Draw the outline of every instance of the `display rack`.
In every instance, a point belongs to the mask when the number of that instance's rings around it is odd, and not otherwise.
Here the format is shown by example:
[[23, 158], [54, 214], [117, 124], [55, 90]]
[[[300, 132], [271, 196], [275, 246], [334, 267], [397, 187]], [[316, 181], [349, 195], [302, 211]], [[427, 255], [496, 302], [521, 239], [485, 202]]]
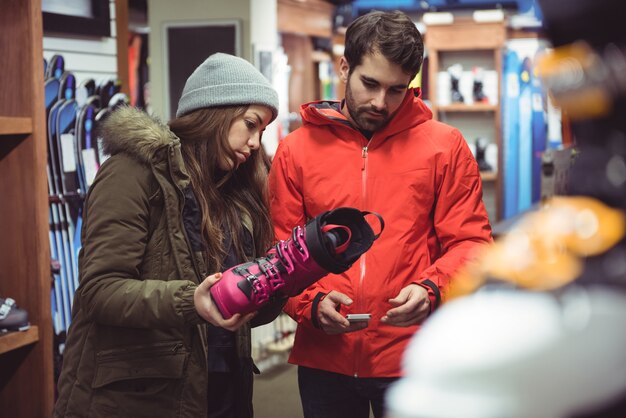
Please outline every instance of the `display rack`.
[[[428, 54], [428, 78], [430, 97], [434, 118], [452, 124], [464, 133], [465, 139], [470, 139], [465, 133], [465, 127], [462, 123], [452, 123], [451, 119], [458, 116], [462, 120], [475, 124], [481, 129], [490, 131], [492, 141], [498, 146], [498, 162], [497, 173], [502, 173], [501, 106], [500, 101], [502, 62], [502, 51], [506, 38], [506, 30], [504, 22], [477, 23], [470, 18], [455, 18], [454, 23], [427, 26], [425, 37], [425, 44]], [[497, 92], [498, 104], [483, 103], [465, 104], [461, 103], [443, 104], [438, 103], [437, 92], [438, 73], [445, 70], [442, 65], [449, 54], [465, 53], [469, 60], [487, 57], [490, 69], [497, 71]], [[492, 223], [502, 218], [502, 176], [493, 172], [482, 173], [485, 201]], [[489, 123], [483, 124], [483, 120]]]
[[0, 241], [0, 296], [13, 298], [21, 308], [27, 310], [32, 327], [28, 330], [0, 335], [0, 415], [8, 417], [51, 417], [54, 399], [51, 312], [50, 303], [51, 282], [48, 232], [45, 119], [43, 99], [42, 17], [41, 0], [4, 0], [0, 12], [0, 50], [5, 64], [0, 72], [0, 230], [2, 234]]

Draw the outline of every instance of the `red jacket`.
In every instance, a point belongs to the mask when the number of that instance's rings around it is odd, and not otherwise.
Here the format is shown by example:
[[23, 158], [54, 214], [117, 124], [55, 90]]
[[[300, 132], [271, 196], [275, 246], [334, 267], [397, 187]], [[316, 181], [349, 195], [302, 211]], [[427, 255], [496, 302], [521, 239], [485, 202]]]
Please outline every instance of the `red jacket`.
[[[301, 108], [303, 126], [290, 134], [279, 144], [270, 173], [271, 209], [278, 239], [287, 239], [293, 227], [324, 211], [345, 205], [379, 213], [384, 218], [385, 228], [379, 239], [347, 272], [339, 275], [328, 275], [288, 302], [284, 310], [299, 323], [289, 361], [295, 364], [360, 377], [394, 377], [400, 375], [400, 359], [407, 343], [418, 327], [396, 327], [379, 323], [380, 318], [392, 307], [388, 301], [409, 283], [418, 283], [428, 289], [432, 307], [440, 302], [452, 273], [467, 259], [474, 248], [491, 240], [491, 230], [482, 199], [482, 188], [477, 164], [462, 135], [457, 129], [433, 120], [431, 110], [410, 90], [392, 121], [368, 140], [360, 131], [353, 128], [339, 111], [337, 102], [321, 102], [305, 104]], [[366, 330], [338, 335], [327, 335], [311, 323], [311, 306], [316, 295], [329, 293], [332, 289], [342, 292], [355, 301], [348, 307], [342, 306], [342, 313], [371, 313], [372, 317]], [[378, 233], [377, 220], [372, 217], [373, 230]]]

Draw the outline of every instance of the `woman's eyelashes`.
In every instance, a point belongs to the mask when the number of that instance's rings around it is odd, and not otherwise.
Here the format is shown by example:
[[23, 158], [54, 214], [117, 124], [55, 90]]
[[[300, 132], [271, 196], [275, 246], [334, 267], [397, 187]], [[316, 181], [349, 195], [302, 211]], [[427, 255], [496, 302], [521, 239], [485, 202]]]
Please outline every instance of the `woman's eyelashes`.
[[257, 128], [257, 124], [254, 120], [246, 119], [245, 122], [248, 129], [252, 131], [256, 129]]

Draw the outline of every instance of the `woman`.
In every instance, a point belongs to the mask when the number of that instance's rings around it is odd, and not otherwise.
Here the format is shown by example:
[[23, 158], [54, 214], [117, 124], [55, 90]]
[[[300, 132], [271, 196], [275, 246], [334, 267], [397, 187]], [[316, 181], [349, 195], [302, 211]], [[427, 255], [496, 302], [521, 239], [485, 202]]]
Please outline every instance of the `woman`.
[[252, 417], [252, 362], [250, 354], [250, 327], [271, 321], [279, 314], [284, 301], [277, 300], [258, 312], [223, 320], [208, 291], [221, 274], [208, 275], [264, 254], [274, 240], [266, 196], [267, 169], [261, 144], [262, 131], [277, 116], [278, 96], [269, 83], [247, 60], [220, 53], [210, 56], [187, 80], [175, 119], [166, 126], [138, 110], [127, 107], [115, 111], [106, 121], [101, 132], [109, 158], [101, 167], [86, 199], [82, 235], [83, 247], [79, 258], [80, 284], [75, 296], [72, 323], [68, 333], [54, 416], [115, 417]]

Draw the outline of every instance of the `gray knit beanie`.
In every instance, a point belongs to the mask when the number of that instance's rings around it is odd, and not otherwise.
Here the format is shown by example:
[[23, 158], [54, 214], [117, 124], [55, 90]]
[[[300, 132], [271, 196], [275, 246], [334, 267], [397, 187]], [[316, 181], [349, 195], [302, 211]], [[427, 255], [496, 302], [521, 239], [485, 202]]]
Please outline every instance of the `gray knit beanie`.
[[187, 80], [178, 104], [176, 115], [178, 117], [197, 109], [219, 106], [258, 104], [268, 106], [273, 112], [272, 121], [276, 118], [278, 111], [278, 95], [267, 79], [249, 62], [242, 58], [222, 53], [215, 53], [207, 58], [191, 75]]

